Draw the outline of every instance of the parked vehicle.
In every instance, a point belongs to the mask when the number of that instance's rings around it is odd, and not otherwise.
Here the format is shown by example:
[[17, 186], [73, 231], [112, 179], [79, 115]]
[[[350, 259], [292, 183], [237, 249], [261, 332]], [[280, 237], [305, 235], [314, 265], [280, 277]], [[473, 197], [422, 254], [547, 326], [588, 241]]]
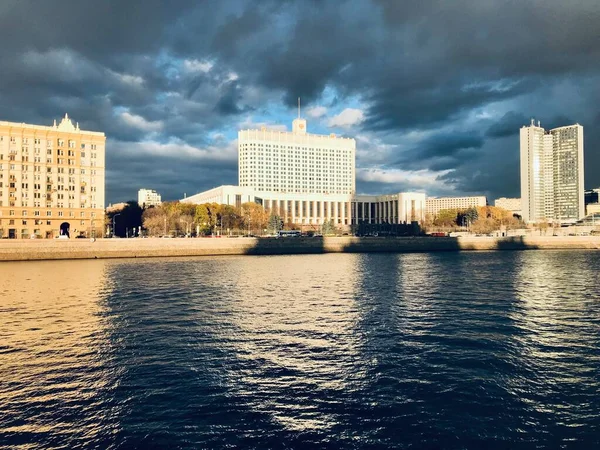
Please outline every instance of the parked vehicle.
[[282, 230], [278, 232], [278, 238], [287, 237], [299, 237], [301, 236], [301, 232], [297, 230]]

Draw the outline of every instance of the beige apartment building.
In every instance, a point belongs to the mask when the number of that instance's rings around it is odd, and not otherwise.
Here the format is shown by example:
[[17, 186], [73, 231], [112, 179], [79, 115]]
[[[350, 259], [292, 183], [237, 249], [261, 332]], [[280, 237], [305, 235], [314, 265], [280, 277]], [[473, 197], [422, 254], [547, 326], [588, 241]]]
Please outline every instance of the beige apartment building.
[[0, 235], [5, 238], [53, 238], [61, 235], [95, 237], [101, 237], [104, 225], [105, 167], [105, 133], [82, 130], [65, 115], [58, 125], [44, 126], [0, 121]]

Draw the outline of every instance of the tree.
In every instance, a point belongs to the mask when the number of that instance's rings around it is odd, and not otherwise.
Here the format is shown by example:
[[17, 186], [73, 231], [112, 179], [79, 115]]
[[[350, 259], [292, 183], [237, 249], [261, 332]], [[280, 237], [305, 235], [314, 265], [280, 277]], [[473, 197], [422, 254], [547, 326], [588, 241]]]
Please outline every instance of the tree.
[[270, 234], [277, 234], [283, 227], [283, 221], [282, 219], [279, 215], [273, 214], [269, 217], [268, 225], [268, 229]]
[[194, 221], [199, 227], [201, 234], [213, 234], [218, 222], [219, 216], [221, 209], [221, 205], [214, 203], [208, 203], [196, 206], [194, 214]]
[[545, 234], [546, 234], [547, 230], [549, 226], [547, 219], [542, 218], [536, 223], [535, 224], [535, 228], [540, 231], [540, 235]]
[[254, 230], [259, 230], [259, 234], [266, 227], [268, 220], [268, 215], [262, 206], [256, 203], [248, 202], [241, 205], [245, 228], [252, 234]]
[[454, 209], [444, 209], [440, 210], [434, 220], [433, 225], [441, 227], [453, 227], [457, 225], [458, 210]]
[[223, 231], [230, 234], [232, 230], [239, 230], [242, 226], [242, 220], [240, 212], [237, 209], [230, 205], [221, 205], [220, 218], [219, 216], [220, 225]]
[[497, 223], [493, 218], [481, 217], [474, 222], [471, 226], [471, 230], [477, 234], [488, 234], [498, 229]]
[[193, 216], [188, 214], [182, 214], [179, 218], [179, 222], [180, 226], [179, 230], [181, 234], [183, 234], [186, 236], [191, 236], [194, 230], [193, 231], [194, 220]]
[[472, 207], [464, 211], [463, 216], [464, 216], [465, 224], [462, 225], [464, 226], [468, 226], [472, 224], [478, 220], [479, 216], [478, 211], [476, 208]]
[[337, 230], [336, 229], [333, 219], [324, 222], [321, 228], [323, 236], [335, 234]]
[[143, 226], [147, 233], [152, 236], [159, 236], [167, 233], [167, 215], [164, 208], [160, 207], [149, 207], [144, 210], [142, 217]]

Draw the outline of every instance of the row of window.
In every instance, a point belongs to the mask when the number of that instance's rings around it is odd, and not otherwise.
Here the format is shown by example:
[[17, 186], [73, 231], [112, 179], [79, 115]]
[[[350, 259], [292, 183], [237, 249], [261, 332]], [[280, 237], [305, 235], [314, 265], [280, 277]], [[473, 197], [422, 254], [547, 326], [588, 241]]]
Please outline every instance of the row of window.
[[[91, 144], [81, 143], [81, 149], [90, 148], [88, 149], [97, 150], [97, 144]], [[68, 148], [76, 148], [76, 140], [66, 140]], [[65, 140], [60, 138], [56, 139], [56, 141], [58, 146], [65, 146]], [[16, 136], [10, 136], [10, 144], [16, 144], [17, 140], [16, 141]], [[39, 145], [41, 144], [41, 139], [36, 138], [32, 140], [34, 144]], [[29, 144], [29, 139], [25, 137], [21, 140], [23, 144]], [[51, 139], [46, 141], [48, 147], [50, 147], [52, 143]], [[0, 142], [4, 141], [5, 136], [0, 136]]]
[[[34, 225], [43, 225], [45, 221], [37, 219], [34, 221]], [[8, 225], [16, 225], [15, 220], [16, 219], [9, 219], [8, 221]], [[45, 222], [47, 226], [49, 226], [53, 224], [50, 220], [46, 220]], [[28, 225], [28, 221], [26, 220], [22, 220], [22, 225]], [[85, 225], [86, 221], [81, 219], [80, 224], [81, 225]], [[0, 218], [0, 224], [2, 224], [2, 220]], [[26, 233], [23, 234], [27, 234], [26, 231], [28, 230], [22, 230]], [[34, 233], [37, 234], [39, 233]]]
[[[22, 210], [21, 212], [21, 216], [23, 217], [27, 217], [28, 215], [28, 211], [26, 210]], [[35, 210], [33, 215], [36, 216], [41, 216], [41, 211], [37, 210]], [[46, 216], [50, 217], [52, 216], [52, 212], [51, 210], [47, 210], [46, 212]], [[9, 210], [9, 216], [15, 216], [15, 210]], [[79, 215], [82, 218], [86, 217], [85, 216], [85, 212], [81, 211]], [[95, 218], [96, 217], [96, 213], [95, 212], [91, 212], [91, 218]], [[75, 215], [73, 211], [72, 210], [69, 214], [70, 217], [75, 217]], [[63, 216], [63, 211], [58, 211], [58, 216], [61, 217]], [[1, 211], [0, 214], [1, 216]]]

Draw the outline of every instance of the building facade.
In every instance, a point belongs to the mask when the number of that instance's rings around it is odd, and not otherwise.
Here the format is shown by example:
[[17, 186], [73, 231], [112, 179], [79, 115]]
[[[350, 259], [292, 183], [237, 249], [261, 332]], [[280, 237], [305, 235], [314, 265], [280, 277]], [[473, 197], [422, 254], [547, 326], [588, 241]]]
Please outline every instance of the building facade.
[[266, 211], [279, 215], [284, 221], [306, 226], [319, 226], [326, 222], [332, 221], [336, 225], [344, 229], [362, 222], [372, 224], [398, 224], [416, 222], [421, 222], [425, 217], [425, 207], [426, 197], [424, 193], [403, 193], [383, 195], [355, 195], [293, 194], [261, 191], [257, 191], [250, 187], [245, 187], [225, 185], [179, 200], [185, 203], [199, 204], [210, 203], [224, 204], [239, 208], [245, 203], [252, 202], [262, 205]]
[[424, 193], [407, 193], [402, 193], [382, 195], [357, 195], [352, 198], [352, 224], [358, 224], [362, 222], [373, 224], [397, 224], [417, 222], [421, 222], [425, 219], [426, 211], [426, 197]]
[[452, 209], [463, 210], [473, 207], [481, 207], [487, 205], [487, 200], [485, 196], [474, 196], [470, 197], [431, 197], [426, 199], [426, 214], [430, 215], [434, 217], [442, 210]]
[[277, 214], [286, 222], [290, 222], [310, 228], [332, 221], [338, 228], [347, 229], [360, 223], [379, 224], [397, 224], [423, 220], [425, 213], [425, 193], [403, 193], [377, 196], [367, 195], [355, 196], [355, 159], [356, 147], [355, 140], [332, 135], [315, 135], [306, 133], [306, 120], [298, 118], [293, 121], [292, 132], [281, 132], [264, 129], [240, 131], [238, 135], [239, 151], [239, 186], [222, 186], [184, 198], [181, 202], [198, 204], [207, 203], [227, 204], [238, 208], [245, 202], [255, 202], [262, 205], [266, 210]]
[[522, 216], [522, 211], [521, 209], [522, 205], [521, 198], [506, 198], [502, 197], [504, 198], [499, 198], [494, 201], [494, 206], [504, 209], [513, 213], [517, 215]]
[[51, 238], [63, 234], [71, 236], [102, 236], [104, 220], [105, 172], [105, 134], [101, 132], [83, 131], [65, 115], [59, 125], [43, 126], [20, 123], [0, 122], [0, 229], [3, 237], [16, 238]]
[[355, 153], [356, 145], [354, 139], [339, 137], [334, 134], [326, 135], [307, 134], [307, 124], [305, 119], [298, 118], [293, 121], [292, 132], [285, 132], [269, 130], [264, 127], [259, 130], [242, 130], [238, 132], [239, 172], [239, 187], [251, 187], [257, 191], [268, 192], [305, 194], [352, 195], [355, 191]]
[[523, 126], [520, 131], [520, 163], [522, 214], [523, 220], [527, 222], [536, 222], [541, 220], [556, 221], [563, 223], [574, 223], [585, 215], [584, 191], [583, 142], [583, 127], [579, 124], [557, 128], [547, 131], [532, 120], [530, 126]]
[[138, 192], [138, 203], [140, 207], [145, 208], [151, 206], [158, 206], [162, 203], [161, 200], [161, 195], [154, 190], [146, 189], [140, 189]]
[[210, 203], [226, 204], [239, 208], [243, 203], [252, 202], [260, 204], [268, 211], [278, 215], [286, 222], [290, 222], [308, 227], [321, 225], [325, 222], [333, 221], [337, 225], [341, 227], [349, 226], [351, 222], [351, 204], [352, 196], [345, 194], [291, 193], [287, 193], [267, 191], [259, 191], [249, 187], [225, 185], [180, 200], [181, 202], [197, 204]]

